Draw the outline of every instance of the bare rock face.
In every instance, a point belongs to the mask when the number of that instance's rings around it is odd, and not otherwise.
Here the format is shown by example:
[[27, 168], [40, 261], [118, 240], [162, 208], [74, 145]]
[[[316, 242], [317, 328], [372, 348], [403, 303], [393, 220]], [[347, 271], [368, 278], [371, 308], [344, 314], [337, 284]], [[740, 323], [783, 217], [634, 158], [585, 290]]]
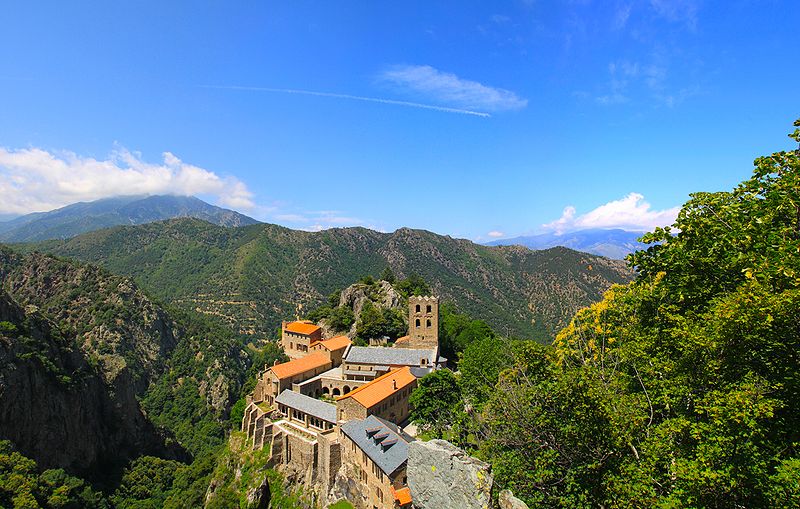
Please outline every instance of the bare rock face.
[[[345, 289], [341, 293], [339, 303], [340, 307], [345, 306], [351, 308], [357, 321], [366, 302], [371, 300], [375, 306], [381, 309], [394, 308], [398, 308], [402, 306], [402, 297], [393, 287], [388, 281], [377, 281], [377, 288], [359, 283], [354, 284]], [[351, 338], [355, 335], [356, 325], [355, 322], [348, 334]]]
[[339, 306], [347, 306], [352, 308], [355, 316], [359, 316], [364, 304], [368, 300], [372, 300], [377, 307], [384, 308], [388, 308], [399, 307], [402, 302], [402, 296], [386, 281], [379, 281], [377, 290], [371, 299], [367, 292], [367, 286], [363, 284], [354, 284], [343, 290], [340, 297]]
[[270, 509], [271, 492], [267, 478], [265, 477], [261, 484], [254, 489], [249, 491], [246, 496], [247, 504], [247, 509]]
[[80, 349], [62, 335], [55, 325], [34, 311], [31, 305], [26, 311], [4, 291], [0, 289], [0, 320], [15, 325], [15, 332], [0, 332], [0, 439], [8, 439], [24, 454], [36, 460], [41, 468], [63, 468], [69, 472], [88, 477], [97, 478], [122, 467], [129, 459], [144, 454], [167, 454], [177, 458], [181, 453], [165, 446], [163, 437], [144, 416], [138, 405], [129, 373], [123, 369], [114, 380], [115, 392], [111, 392], [104, 380], [87, 361]]
[[343, 464], [337, 473], [328, 494], [327, 504], [331, 505], [341, 500], [346, 500], [357, 509], [363, 509], [367, 507], [367, 500], [362, 493], [362, 484], [356, 480], [357, 472], [348, 471], [348, 465]]
[[408, 481], [415, 507], [419, 509], [487, 509], [491, 507], [491, 492], [493, 480], [489, 464], [467, 455], [464, 451], [444, 440], [432, 440], [428, 442], [417, 441], [410, 443], [407, 472]]
[[499, 493], [498, 501], [500, 509], [529, 509], [527, 505], [521, 500], [514, 496], [510, 490], [506, 489]]

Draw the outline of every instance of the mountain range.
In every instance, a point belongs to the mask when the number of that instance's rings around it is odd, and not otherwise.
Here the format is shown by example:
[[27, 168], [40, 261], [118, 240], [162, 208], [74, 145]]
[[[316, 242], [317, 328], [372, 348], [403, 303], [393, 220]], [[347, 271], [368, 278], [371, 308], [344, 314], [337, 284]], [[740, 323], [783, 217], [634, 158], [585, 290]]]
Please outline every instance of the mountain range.
[[548, 233], [495, 240], [485, 244], [490, 246], [513, 245], [519, 245], [534, 249], [547, 249], [552, 247], [561, 246], [614, 259], [623, 259], [629, 254], [637, 250], [646, 249], [647, 245], [637, 241], [645, 232], [636, 232], [619, 229], [587, 229], [564, 233]]
[[178, 217], [191, 217], [201, 219], [217, 225], [231, 227], [256, 224], [256, 220], [234, 211], [211, 205], [195, 197], [188, 196], [157, 195], [153, 196], [122, 196], [87, 202], [75, 203], [52, 211], [28, 214], [8, 221], [0, 222], [0, 242], [27, 242], [51, 239], [69, 238], [82, 233], [119, 225], [134, 225]]
[[382, 233], [363, 228], [341, 228], [315, 232], [298, 231], [271, 224], [258, 224], [229, 229], [188, 217], [135, 226], [115, 227], [83, 234], [66, 240], [54, 240], [25, 245], [23, 250], [38, 250], [99, 265], [116, 274], [129, 276], [157, 298], [219, 319], [242, 335], [256, 339], [274, 336], [281, 320], [301, 316], [323, 303], [328, 295], [367, 275], [378, 276], [387, 266], [399, 277], [421, 275], [438, 295], [453, 302], [464, 312], [487, 321], [501, 332], [548, 342], [578, 309], [596, 301], [611, 284], [628, 282], [633, 274], [623, 262], [559, 247], [536, 252], [521, 246], [490, 247], [425, 231], [402, 228], [392, 233]]

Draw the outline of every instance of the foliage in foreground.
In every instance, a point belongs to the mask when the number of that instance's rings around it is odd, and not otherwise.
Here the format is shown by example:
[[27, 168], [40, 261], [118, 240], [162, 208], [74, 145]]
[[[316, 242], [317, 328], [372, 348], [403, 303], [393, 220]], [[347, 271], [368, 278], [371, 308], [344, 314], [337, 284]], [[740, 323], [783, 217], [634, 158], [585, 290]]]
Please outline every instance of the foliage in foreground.
[[36, 462], [15, 451], [10, 442], [0, 440], [0, 507], [20, 509], [57, 509], [105, 509], [111, 507], [103, 495], [93, 489], [81, 479], [68, 475], [61, 469], [46, 470], [39, 473]]
[[[465, 350], [460, 365], [461, 406], [442, 398], [442, 404], [457, 409], [449, 423], [418, 415], [429, 428], [458, 442], [492, 463], [497, 481], [533, 506], [592, 507], [800, 507], [800, 247], [800, 152], [792, 151], [756, 159], [754, 175], [731, 192], [694, 194], [682, 209], [673, 228], [659, 229], [643, 238], [651, 247], [628, 258], [639, 274], [633, 284], [612, 287], [601, 302], [579, 312], [549, 348], [532, 343], [513, 343], [500, 353], [491, 343], [476, 342]], [[800, 143], [800, 128], [791, 136]], [[421, 382], [419, 391], [431, 389]]]

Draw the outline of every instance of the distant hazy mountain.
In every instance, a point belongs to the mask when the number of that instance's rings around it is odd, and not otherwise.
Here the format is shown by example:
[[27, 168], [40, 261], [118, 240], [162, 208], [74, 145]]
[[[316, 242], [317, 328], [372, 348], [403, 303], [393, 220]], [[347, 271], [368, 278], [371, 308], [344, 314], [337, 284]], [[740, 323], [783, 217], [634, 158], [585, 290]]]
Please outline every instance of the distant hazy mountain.
[[566, 247], [576, 250], [604, 256], [615, 259], [623, 259], [627, 254], [640, 249], [646, 249], [646, 245], [636, 241], [644, 232], [632, 232], [619, 229], [589, 229], [560, 234], [551, 233], [529, 236], [523, 236], [507, 239], [502, 239], [486, 243], [491, 246], [506, 245], [521, 245], [533, 249], [546, 249], [558, 246]]
[[104, 228], [121, 225], [135, 225], [173, 218], [186, 217], [201, 219], [220, 226], [233, 227], [249, 225], [259, 223], [254, 219], [230, 210], [211, 205], [195, 197], [181, 196], [157, 195], [158, 196], [124, 196], [74, 204], [48, 212], [28, 214], [5, 222], [0, 222], [0, 241], [9, 242], [24, 242], [68, 238], [84, 233]]

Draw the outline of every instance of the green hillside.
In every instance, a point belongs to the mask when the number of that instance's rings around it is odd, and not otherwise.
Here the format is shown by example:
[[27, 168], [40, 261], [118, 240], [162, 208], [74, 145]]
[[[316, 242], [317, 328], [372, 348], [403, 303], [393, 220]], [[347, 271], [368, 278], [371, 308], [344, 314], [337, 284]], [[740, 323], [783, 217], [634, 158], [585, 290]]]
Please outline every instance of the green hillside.
[[273, 335], [281, 320], [321, 304], [331, 292], [343, 288], [366, 274], [378, 275], [388, 266], [400, 278], [416, 273], [429, 282], [434, 292], [474, 317], [485, 319], [502, 333], [549, 341], [578, 309], [595, 302], [611, 284], [627, 282], [633, 275], [623, 262], [561, 248], [533, 251], [517, 246], [489, 247], [420, 230], [403, 229], [387, 234], [361, 228], [334, 229], [312, 233], [265, 224], [229, 229], [194, 219], [177, 219], [143, 225], [105, 229], [66, 240], [27, 245], [25, 249], [36, 249], [98, 264], [115, 273], [132, 277], [159, 298], [224, 320], [239, 333], [256, 339]]
[[274, 347], [259, 351], [242, 348], [239, 338], [203, 315], [163, 307], [128, 278], [113, 275], [98, 267], [38, 254], [23, 255], [0, 245], [0, 440], [10, 440], [18, 451], [34, 460], [42, 468], [60, 468], [99, 484], [105, 492], [117, 486], [124, 469], [135, 468], [128, 463], [145, 454], [183, 461], [182, 487], [176, 485], [177, 497], [194, 508], [205, 492], [216, 454], [231, 426], [228, 416], [232, 403], [241, 397], [243, 380], [253, 376], [250, 367], [271, 363], [278, 354]]

